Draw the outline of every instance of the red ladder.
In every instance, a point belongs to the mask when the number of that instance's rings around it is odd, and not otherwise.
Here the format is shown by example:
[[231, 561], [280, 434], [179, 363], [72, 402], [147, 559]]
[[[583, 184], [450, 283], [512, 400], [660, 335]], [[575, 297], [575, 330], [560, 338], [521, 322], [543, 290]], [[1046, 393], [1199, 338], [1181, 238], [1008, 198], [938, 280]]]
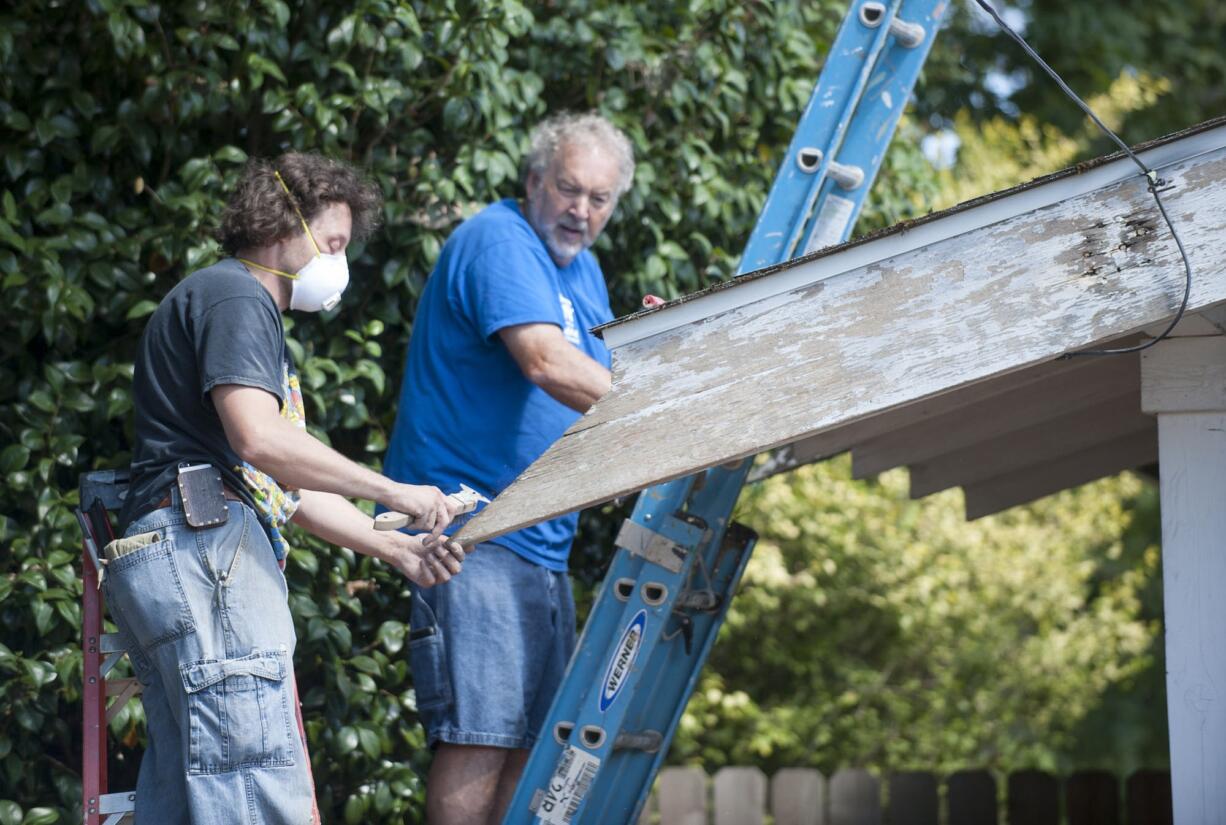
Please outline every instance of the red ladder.
[[[82, 562], [83, 566], [82, 627], [83, 671], [83, 746], [82, 773], [84, 825], [118, 825], [131, 821], [135, 806], [135, 792], [108, 793], [107, 725], [140, 692], [140, 682], [131, 678], [107, 679], [108, 675], [125, 654], [118, 635], [105, 633], [103, 623], [103, 598], [100, 590], [101, 550], [115, 537], [109, 511], [118, 509], [126, 493], [128, 476], [126, 471], [94, 471], [82, 475], [79, 482], [80, 504], [75, 513], [83, 534]], [[117, 697], [108, 707], [107, 700], [112, 696]]]

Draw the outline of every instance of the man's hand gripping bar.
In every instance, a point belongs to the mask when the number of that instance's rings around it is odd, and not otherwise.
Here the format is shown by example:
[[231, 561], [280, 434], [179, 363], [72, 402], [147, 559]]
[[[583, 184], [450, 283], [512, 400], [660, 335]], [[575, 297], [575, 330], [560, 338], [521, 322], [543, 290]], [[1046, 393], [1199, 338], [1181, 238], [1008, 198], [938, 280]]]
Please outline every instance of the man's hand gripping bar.
[[[490, 500], [469, 486], [461, 484], [461, 489], [455, 493], [449, 494], [448, 498], [458, 505], [453, 516], [459, 516], [471, 512], [481, 503], [489, 504]], [[382, 531], [389, 531], [398, 530], [414, 522], [414, 517], [401, 513], [389, 511], [377, 515], [374, 520], [374, 529]]]

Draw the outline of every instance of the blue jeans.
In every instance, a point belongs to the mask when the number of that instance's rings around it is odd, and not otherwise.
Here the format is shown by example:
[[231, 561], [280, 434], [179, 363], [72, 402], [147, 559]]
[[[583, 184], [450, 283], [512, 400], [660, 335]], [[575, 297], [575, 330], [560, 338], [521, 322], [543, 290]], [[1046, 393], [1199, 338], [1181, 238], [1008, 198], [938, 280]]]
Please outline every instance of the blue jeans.
[[268, 540], [253, 511], [241, 503], [230, 501], [228, 522], [212, 528], [192, 529], [178, 506], [157, 509], [134, 520], [125, 533], [131, 551], [108, 562], [104, 582], [106, 600], [143, 688], [142, 700], [148, 724], [149, 744], [140, 767], [136, 800], [136, 825], [310, 825], [314, 817], [314, 796], [305, 744], [299, 724], [292, 661], [296, 638], [287, 603], [287, 587]]
[[419, 715], [432, 748], [439, 742], [509, 748], [530, 748], [540, 732], [575, 646], [575, 612], [568, 574], [549, 570], [495, 544], [482, 544], [464, 560], [463, 572], [447, 583], [427, 589], [414, 589], [411, 612], [410, 658]]

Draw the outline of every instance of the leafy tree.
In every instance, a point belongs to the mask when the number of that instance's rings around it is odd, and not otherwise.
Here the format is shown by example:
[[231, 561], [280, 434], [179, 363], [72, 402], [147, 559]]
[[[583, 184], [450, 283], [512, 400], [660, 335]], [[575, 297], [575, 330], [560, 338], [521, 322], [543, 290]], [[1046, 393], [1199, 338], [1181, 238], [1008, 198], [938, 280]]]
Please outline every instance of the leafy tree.
[[[1106, 93], [1121, 75], [1132, 72], [1165, 78], [1169, 83], [1163, 94], [1132, 110], [1119, 126], [1124, 139], [1135, 144], [1220, 115], [1226, 108], [1226, 54], [1221, 47], [1226, 35], [1226, 7], [1215, 0], [1161, 1], [1123, 0], [1109, 4], [1071, 3], [1056, 0], [988, 0], [1019, 28], [1029, 42], [1083, 99]], [[1070, 135], [1080, 130], [1082, 116], [1037, 66], [972, 3], [951, 5], [951, 22], [934, 49], [927, 70], [942, 80], [929, 86], [916, 102], [924, 116], [945, 121], [963, 107], [978, 120], [1002, 113], [1012, 117], [1025, 113]], [[1097, 136], [1087, 150], [1090, 156], [1114, 151], [1113, 145]]]
[[1157, 549], [1149, 546], [1140, 561], [1105, 574], [1104, 565], [1122, 559], [1130, 517], [1123, 503], [1140, 494], [1144, 483], [1128, 474], [974, 522], [964, 521], [960, 491], [948, 491], [919, 502], [908, 499], [905, 471], [887, 472], [878, 483], [853, 482], [845, 457], [770, 480], [748, 492], [741, 517], [762, 535], [699, 687], [681, 723], [673, 757], [713, 767], [725, 764], [812, 765], [828, 770], [852, 764], [891, 769], [951, 770], [967, 766], [1065, 768], [1078, 724], [1109, 687], [1125, 682], [1146, 668], [1157, 624], [1140, 618], [1140, 594], [1157, 573]]

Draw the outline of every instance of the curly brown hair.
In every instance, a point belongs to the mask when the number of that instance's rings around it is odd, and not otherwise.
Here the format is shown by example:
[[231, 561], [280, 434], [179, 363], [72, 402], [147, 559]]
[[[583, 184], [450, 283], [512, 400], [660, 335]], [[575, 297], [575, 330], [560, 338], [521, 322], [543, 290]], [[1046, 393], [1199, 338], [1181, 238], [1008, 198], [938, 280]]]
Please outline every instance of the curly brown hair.
[[[344, 202], [351, 208], [353, 224], [352, 235], [353, 240], [364, 240], [378, 226], [382, 197], [376, 187], [349, 164], [312, 153], [289, 152], [272, 161], [256, 158], [249, 160], [239, 181], [223, 212], [216, 237], [226, 254], [233, 255], [240, 250], [267, 246], [302, 230], [294, 203], [309, 223], [330, 204]], [[278, 171], [292, 195], [292, 202], [273, 173]]]

